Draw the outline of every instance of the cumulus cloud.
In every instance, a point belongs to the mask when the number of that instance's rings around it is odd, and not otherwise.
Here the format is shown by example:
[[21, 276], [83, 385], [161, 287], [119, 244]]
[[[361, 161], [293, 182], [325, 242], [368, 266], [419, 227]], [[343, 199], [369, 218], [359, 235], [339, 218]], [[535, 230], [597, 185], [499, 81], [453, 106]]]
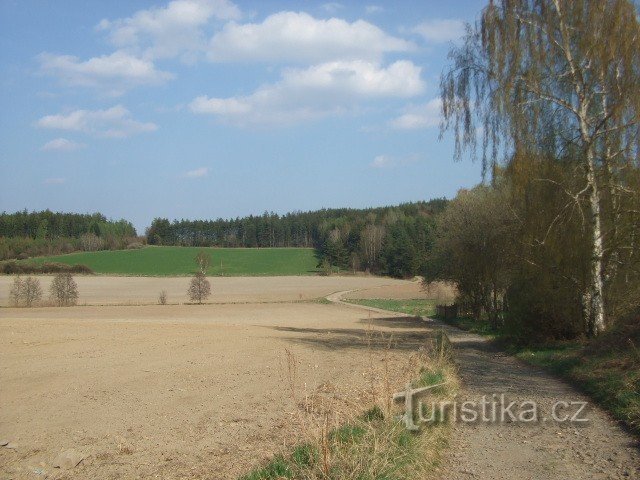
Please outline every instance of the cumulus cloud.
[[43, 53], [38, 56], [41, 72], [57, 77], [66, 85], [100, 88], [105, 94], [118, 95], [135, 86], [160, 84], [174, 77], [170, 73], [157, 70], [153, 62], [135, 57], [123, 51], [117, 51], [111, 54], [92, 58], [83, 62], [77, 57], [69, 55], [56, 55], [48, 53]]
[[97, 30], [107, 32], [109, 41], [118, 48], [133, 49], [142, 53], [147, 59], [166, 58], [181, 56], [187, 60], [205, 44], [204, 34], [202, 30], [212, 19], [225, 20], [237, 20], [242, 16], [238, 6], [227, 0], [174, 0], [162, 7], [154, 7], [136, 12], [131, 17], [114, 20], [103, 19], [96, 27]]
[[62, 184], [66, 182], [66, 180], [67, 179], [58, 177], [56, 178], [48, 178], [43, 181], [43, 184], [48, 185], [57, 185]]
[[199, 178], [208, 175], [209, 169], [208, 167], [202, 167], [189, 171], [187, 171], [184, 175], [184, 177], [189, 178]]
[[72, 151], [77, 150], [84, 147], [86, 145], [72, 141], [65, 138], [57, 138], [48, 142], [41, 147], [41, 150], [46, 151]]
[[439, 126], [442, 116], [442, 102], [440, 98], [434, 98], [425, 104], [419, 105], [413, 105], [406, 108], [405, 113], [391, 120], [389, 123], [392, 128], [406, 130], [420, 129]]
[[210, 60], [220, 62], [249, 61], [283, 61], [315, 63], [336, 60], [379, 60], [384, 53], [412, 51], [416, 46], [406, 40], [390, 36], [373, 24], [359, 19], [352, 23], [336, 18], [326, 19], [317, 19], [304, 12], [281, 12], [269, 16], [261, 23], [239, 24], [235, 22], [230, 22], [212, 38], [208, 55]]
[[121, 105], [117, 105], [108, 109], [102, 110], [76, 110], [67, 114], [49, 115], [42, 117], [36, 123], [36, 127], [81, 132], [101, 137], [122, 138], [141, 133], [154, 131], [158, 128], [156, 124], [142, 122], [132, 119], [130, 111]]
[[422, 23], [411, 29], [411, 32], [419, 35], [429, 42], [434, 43], [440, 43], [459, 40], [465, 33], [465, 24], [462, 20], [456, 19], [434, 19]]
[[288, 69], [283, 72], [281, 80], [277, 83], [263, 86], [250, 95], [225, 98], [213, 98], [201, 96], [193, 100], [190, 105], [191, 112], [202, 114], [212, 114], [223, 120], [237, 125], [258, 124], [287, 124], [344, 112], [355, 108], [359, 102], [377, 98], [410, 97], [421, 94], [425, 88], [421, 76], [421, 68], [408, 61], [397, 61], [385, 68], [376, 63], [361, 61], [337, 61], [312, 66], [305, 69]]

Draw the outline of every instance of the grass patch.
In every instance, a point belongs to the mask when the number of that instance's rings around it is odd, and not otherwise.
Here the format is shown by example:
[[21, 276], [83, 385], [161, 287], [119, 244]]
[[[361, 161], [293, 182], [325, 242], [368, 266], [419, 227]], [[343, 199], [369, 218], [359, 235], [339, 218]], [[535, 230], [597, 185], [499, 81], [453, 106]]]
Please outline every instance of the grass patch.
[[457, 327], [463, 330], [489, 337], [495, 338], [501, 335], [501, 333], [494, 330], [488, 321], [484, 320], [478, 321], [468, 317], [459, 317], [451, 319], [447, 319], [437, 316], [432, 317], [446, 323]]
[[393, 300], [395, 299], [346, 299], [347, 302], [381, 309], [399, 312], [414, 316], [433, 316], [435, 313], [435, 300], [425, 299]]
[[262, 249], [232, 248], [164, 247], [149, 246], [141, 249], [90, 252], [81, 252], [56, 256], [35, 258], [18, 262], [39, 265], [52, 262], [70, 265], [81, 264], [88, 266], [93, 272], [100, 274], [157, 276], [177, 276], [194, 274], [197, 269], [194, 259], [197, 253], [203, 250], [211, 256], [211, 265], [207, 272], [208, 275], [215, 276], [223, 275], [228, 276], [305, 275], [317, 273], [317, 260], [314, 250], [309, 248], [266, 248]]

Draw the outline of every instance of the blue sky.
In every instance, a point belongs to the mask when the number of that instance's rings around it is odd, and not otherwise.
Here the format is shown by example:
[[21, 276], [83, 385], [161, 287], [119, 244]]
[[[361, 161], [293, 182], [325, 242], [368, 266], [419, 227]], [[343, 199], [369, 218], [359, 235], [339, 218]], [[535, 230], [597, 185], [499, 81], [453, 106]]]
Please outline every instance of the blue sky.
[[154, 217], [183, 218], [212, 218], [335, 207], [367, 207], [454, 195], [458, 189], [480, 182], [480, 166], [468, 159], [454, 163], [451, 134], [439, 141], [438, 83], [450, 46], [460, 38], [464, 22], [475, 20], [484, 1], [315, 2], [199, 0], [109, 2], [94, 0], [1, 0], [0, 5], [0, 210], [41, 209], [86, 212], [99, 211], [113, 218], [129, 218], [141, 232]]

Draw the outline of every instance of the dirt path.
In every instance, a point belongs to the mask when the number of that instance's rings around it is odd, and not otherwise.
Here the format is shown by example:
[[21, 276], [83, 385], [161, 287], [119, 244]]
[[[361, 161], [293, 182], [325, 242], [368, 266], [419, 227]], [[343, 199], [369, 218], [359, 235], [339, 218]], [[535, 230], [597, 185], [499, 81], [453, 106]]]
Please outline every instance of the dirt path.
[[[441, 479], [469, 479], [495, 480], [502, 479], [530, 480], [547, 479], [569, 480], [598, 479], [640, 479], [640, 454], [638, 442], [621, 428], [611, 417], [566, 383], [541, 370], [526, 364], [497, 350], [485, 338], [425, 318], [430, 328], [444, 328], [454, 346], [456, 359], [463, 384], [459, 402], [470, 401], [479, 404], [483, 396], [490, 401], [496, 393], [499, 413], [500, 395], [505, 394], [504, 406], [515, 400], [517, 406], [528, 400], [536, 403], [540, 421], [536, 423], [508, 422], [495, 422], [455, 423], [453, 443], [441, 472]], [[590, 402], [581, 418], [589, 418], [587, 423], [554, 422], [551, 417], [552, 407], [557, 401]], [[578, 405], [564, 409], [562, 405], [556, 409], [556, 416], [560, 418], [577, 413]], [[329, 296], [330, 300], [344, 304], [340, 299], [351, 292]], [[487, 419], [493, 417], [488, 409]], [[371, 310], [380, 313], [378, 309]]]

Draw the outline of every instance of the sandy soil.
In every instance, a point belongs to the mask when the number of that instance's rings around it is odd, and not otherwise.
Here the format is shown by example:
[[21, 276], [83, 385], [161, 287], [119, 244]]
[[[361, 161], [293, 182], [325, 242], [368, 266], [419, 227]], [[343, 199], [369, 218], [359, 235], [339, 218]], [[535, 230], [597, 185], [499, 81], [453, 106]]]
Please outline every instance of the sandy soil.
[[[207, 302], [216, 303], [270, 302], [301, 300], [306, 300], [325, 296], [333, 292], [357, 289], [368, 289], [382, 285], [413, 286], [412, 282], [368, 276], [327, 277], [313, 276], [285, 277], [211, 277], [212, 295]], [[184, 303], [188, 301], [186, 293], [190, 281], [190, 277], [120, 277], [98, 276], [75, 276], [79, 291], [79, 304], [95, 305], [124, 304], [133, 305], [157, 303], [159, 294], [164, 289], [167, 293], [169, 303]], [[7, 306], [9, 302], [9, 293], [13, 280], [13, 276], [0, 276], [0, 306]], [[39, 276], [43, 291], [47, 297], [53, 276]]]
[[[300, 432], [293, 431], [292, 413], [298, 409], [289, 392], [285, 349], [295, 355], [300, 390], [312, 391], [329, 383], [351, 392], [366, 388], [366, 372], [371, 369], [371, 351], [387, 345], [368, 345], [365, 340], [370, 322], [380, 331], [393, 332], [396, 339], [391, 348], [405, 356], [424, 342], [427, 329], [420, 321], [407, 322], [389, 313], [373, 314], [359, 309], [327, 304], [294, 302], [287, 303], [220, 305], [82, 306], [67, 308], [0, 309], [0, 438], [10, 441], [15, 448], [0, 448], [0, 478], [233, 478], [277, 452], [286, 443], [296, 442]], [[242, 298], [264, 298], [264, 289], [271, 288], [271, 298], [281, 300], [301, 293], [309, 298], [338, 289], [389, 281], [377, 279], [327, 279], [318, 278], [230, 279], [218, 283]], [[53, 458], [67, 448], [80, 452], [85, 458], [75, 469], [64, 471], [53, 468]], [[157, 279], [141, 279], [155, 284], [148, 291], [155, 292]]]

